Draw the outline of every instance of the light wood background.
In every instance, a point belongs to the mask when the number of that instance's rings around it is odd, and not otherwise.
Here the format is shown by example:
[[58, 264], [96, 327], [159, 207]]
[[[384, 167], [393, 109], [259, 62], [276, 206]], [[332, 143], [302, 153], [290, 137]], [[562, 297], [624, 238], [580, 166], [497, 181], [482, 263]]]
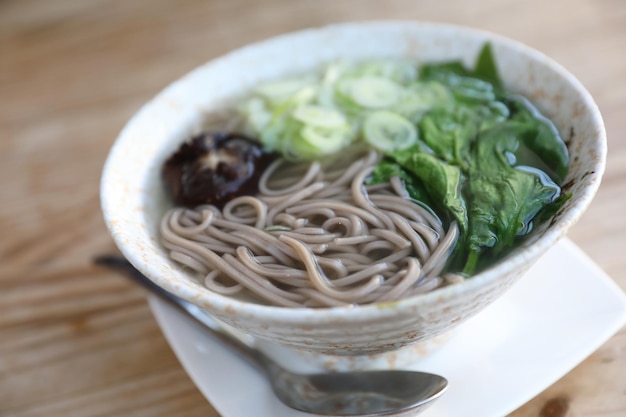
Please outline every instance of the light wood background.
[[[626, 0], [448, 0], [334, 0], [231, 0], [0, 0], [0, 417], [193, 416], [214, 417], [218, 415], [189, 380], [166, 343], [148, 309], [143, 292], [119, 276], [89, 264], [94, 255], [116, 251], [99, 215], [98, 180], [108, 149], [127, 119], [162, 87], [203, 62], [245, 44], [288, 31], [340, 21], [391, 18], [452, 22], [486, 29], [518, 39], [550, 55], [574, 73], [593, 94], [606, 120], [610, 150], [606, 175], [596, 200], [569, 236], [625, 289], [626, 284]], [[626, 331], [621, 331], [578, 367], [511, 416], [515, 417], [626, 417]]]

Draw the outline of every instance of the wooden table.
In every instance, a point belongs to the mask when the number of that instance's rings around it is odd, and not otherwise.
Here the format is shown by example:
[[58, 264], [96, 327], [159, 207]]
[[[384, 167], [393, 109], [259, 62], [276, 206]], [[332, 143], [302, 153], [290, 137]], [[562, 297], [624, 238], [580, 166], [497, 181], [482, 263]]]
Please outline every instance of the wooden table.
[[[162, 87], [203, 62], [245, 44], [288, 31], [340, 21], [386, 18], [417, 19], [450, 22], [487, 29], [520, 40], [548, 54], [571, 70], [593, 94], [605, 118], [610, 150], [606, 174], [601, 189], [589, 210], [570, 235], [622, 288], [626, 288], [626, 87], [626, 3], [622, 0], [475, 0], [471, 1], [397, 0], [385, 1], [193, 0], [0, 0], [0, 389], [0, 417], [191, 416], [219, 416], [193, 385], [168, 347], [147, 306], [144, 293], [121, 277], [91, 265], [92, 256], [116, 251], [100, 217], [98, 194], [99, 175], [107, 152], [126, 120]], [[556, 416], [616, 417], [626, 415], [626, 332], [622, 330], [573, 371], [511, 415], [515, 417]]]

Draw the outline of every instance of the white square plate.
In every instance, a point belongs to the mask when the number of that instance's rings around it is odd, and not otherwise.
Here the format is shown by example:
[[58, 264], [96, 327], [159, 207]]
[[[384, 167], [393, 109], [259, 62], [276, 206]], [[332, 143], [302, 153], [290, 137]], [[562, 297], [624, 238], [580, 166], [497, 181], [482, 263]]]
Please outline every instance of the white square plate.
[[[443, 397], [420, 416], [426, 417], [444, 417], [464, 416], [501, 417], [511, 412], [551, 385], [593, 352], [618, 330], [626, 322], [626, 298], [622, 290], [571, 241], [563, 240], [554, 247], [517, 283], [502, 297], [456, 330], [446, 345], [410, 368], [444, 375], [449, 381], [449, 388]], [[311, 416], [285, 407], [275, 398], [262, 374], [206, 334], [188, 318], [156, 298], [150, 298], [151, 308], [161, 328], [183, 366], [200, 390], [223, 417], [276, 417]]]

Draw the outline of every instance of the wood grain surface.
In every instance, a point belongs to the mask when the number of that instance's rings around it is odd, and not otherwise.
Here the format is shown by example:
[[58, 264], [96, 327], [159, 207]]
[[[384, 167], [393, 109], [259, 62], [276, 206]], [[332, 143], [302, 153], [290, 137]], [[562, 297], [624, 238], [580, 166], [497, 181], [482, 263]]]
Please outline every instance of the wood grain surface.
[[[101, 218], [98, 196], [99, 177], [107, 152], [121, 128], [138, 108], [167, 84], [203, 62], [243, 45], [289, 31], [341, 21], [391, 18], [452, 22], [494, 31], [526, 43], [553, 57], [577, 76], [595, 98], [605, 118], [609, 139], [609, 160], [605, 178], [595, 201], [570, 235], [621, 287], [626, 289], [626, 2], [622, 0], [474, 0], [470, 1], [402, 0], [264, 0], [0, 0], [0, 417], [193, 416], [214, 417], [219, 415], [191, 383], [169, 348], [148, 309], [144, 292], [117, 275], [91, 265], [93, 255], [116, 252]], [[626, 417], [626, 333], [623, 329], [593, 355], [544, 392], [513, 413], [512, 417]]]

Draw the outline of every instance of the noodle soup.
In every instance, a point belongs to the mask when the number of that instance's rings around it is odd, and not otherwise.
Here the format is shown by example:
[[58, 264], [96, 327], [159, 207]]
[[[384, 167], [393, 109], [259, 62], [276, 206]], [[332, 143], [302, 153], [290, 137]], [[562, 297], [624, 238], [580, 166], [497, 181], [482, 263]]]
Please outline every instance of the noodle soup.
[[490, 44], [484, 44], [472, 69], [456, 61], [417, 64], [404, 59], [368, 60], [354, 63], [338, 62], [313, 73], [273, 80], [256, 86], [248, 98], [239, 102], [208, 130], [186, 143], [164, 164], [164, 175], [171, 194], [182, 206], [168, 212], [161, 223], [161, 238], [172, 259], [194, 273], [211, 292], [284, 307], [327, 307], [386, 302], [421, 294], [468, 279], [512, 251], [539, 222], [548, 220], [570, 196], [559, 188], [569, 166], [569, 153], [555, 125], [523, 97], [509, 93], [502, 85]]
[[[171, 85], [139, 111], [125, 127], [110, 152], [102, 177], [101, 197], [105, 222], [114, 240], [127, 259], [156, 284], [200, 307], [222, 322], [269, 343], [298, 350], [335, 355], [369, 355], [392, 351], [442, 335], [483, 309], [513, 285], [538, 258], [567, 233], [584, 212], [598, 188], [606, 155], [606, 140], [599, 111], [588, 93], [572, 75], [544, 55], [520, 44], [492, 34], [454, 26], [408, 22], [373, 22], [343, 24], [287, 35], [246, 47], [206, 64]], [[563, 181], [554, 180], [569, 197], [547, 221], [519, 222], [519, 229], [531, 231], [525, 239], [517, 240], [515, 248], [475, 259], [467, 245], [458, 245], [461, 233], [439, 277], [442, 286], [430, 291], [386, 301], [355, 304], [353, 299], [341, 299], [324, 308], [317, 297], [297, 307], [280, 307], [249, 293], [221, 294], [205, 287], [206, 275], [214, 269], [200, 263], [198, 273], [172, 259], [159, 227], [174, 204], [164, 189], [160, 170], [181, 144], [202, 133], [208, 115], [214, 115], [238, 97], [243, 101], [261, 84], [300, 74], [311, 74], [337, 61], [358, 62], [405, 57], [415, 64], [457, 61], [472, 69], [485, 43], [491, 43], [505, 90], [528, 98], [556, 127], [567, 144], [570, 162]], [[377, 142], [381, 150], [364, 141], [347, 143], [334, 151], [327, 141], [320, 141], [331, 154], [303, 160], [299, 167], [281, 163], [266, 185], [270, 191], [297, 184], [316, 160], [323, 166], [337, 157], [346, 159], [346, 168], [374, 149], [378, 163], [364, 186], [386, 198], [390, 195], [401, 196], [394, 175], [402, 180], [407, 191], [419, 192], [418, 182], [410, 182], [416, 167], [431, 166], [437, 162], [423, 154], [412, 167], [413, 157], [405, 159]], [[273, 238], [285, 234], [281, 242], [287, 256], [297, 255], [296, 246], [285, 232], [304, 234], [315, 240], [318, 230], [306, 230], [307, 225], [290, 224], [293, 213], [272, 214], [272, 225], [258, 230]], [[468, 230], [460, 221], [463, 211], [447, 209], [459, 206], [454, 199], [438, 208], [439, 198], [426, 204], [441, 222], [444, 240], [455, 220], [460, 230]], [[272, 141], [272, 129], [259, 136], [267, 120], [260, 117], [245, 125], [241, 133], [277, 153], [280, 143]], [[195, 204], [180, 213], [178, 220], [189, 232], [213, 215]], [[352, 239], [357, 233], [359, 221], [341, 224], [326, 223], [329, 234], [340, 234], [332, 239]], [[229, 209], [239, 225], [252, 219], [255, 205], [243, 202]], [[394, 245], [405, 245], [402, 240], [388, 236], [389, 225], [380, 219], [367, 228]], [[341, 267], [331, 262], [319, 265], [329, 280], [341, 278]], [[230, 257], [246, 260], [251, 247], [262, 245], [262, 241], [241, 249], [231, 248]], [[375, 125], [391, 118], [380, 113], [369, 122], [370, 134], [378, 132]], [[221, 277], [208, 277], [222, 289], [238, 285]], [[375, 259], [396, 253], [386, 248], [372, 250], [370, 255]], [[484, 233], [470, 243], [482, 247], [489, 242], [489, 233]], [[423, 270], [428, 261], [420, 261], [416, 246], [407, 235], [415, 259]], [[341, 100], [351, 97], [355, 83], [343, 85]], [[356, 290], [379, 283], [371, 277], [356, 283]], [[288, 266], [261, 258], [255, 267]], [[297, 171], [285, 184], [279, 184], [285, 168]], [[413, 146], [415, 138], [409, 128], [402, 143]], [[283, 298], [301, 303], [302, 290]], [[394, 203], [393, 210], [405, 220], [412, 218]], [[318, 142], [320, 129], [309, 130], [306, 136]], [[356, 274], [349, 262], [342, 262], [347, 276]], [[343, 126], [340, 137], [349, 139], [354, 132]], [[395, 271], [372, 271], [388, 280]], [[314, 228], [328, 220], [314, 214]], [[311, 241], [312, 252], [329, 243]], [[508, 163], [515, 152], [505, 153], [499, 162]], [[399, 271], [410, 267], [408, 257], [398, 265]], [[315, 114], [305, 112], [298, 117], [316, 120]], [[436, 252], [433, 241], [425, 240], [430, 253]], [[281, 283], [272, 283], [278, 290], [292, 292]], [[333, 126], [341, 125], [343, 120], [330, 116]], [[283, 196], [266, 196], [274, 205]], [[499, 105], [489, 109], [489, 114], [498, 115]], [[489, 203], [491, 193], [483, 193], [480, 198]], [[542, 169], [551, 178], [561, 173]], [[367, 145], [350, 155], [355, 145]], [[229, 238], [237, 238], [236, 231], [227, 231]], [[300, 281], [302, 272], [289, 271]], [[215, 206], [223, 213], [226, 201]], [[217, 132], [236, 130], [220, 126]], [[398, 171], [390, 162], [405, 167]], [[436, 233], [437, 225], [426, 222]], [[244, 194], [258, 195], [258, 189]], [[522, 99], [515, 106], [526, 106]], [[351, 246], [373, 243], [362, 241]], [[309, 146], [295, 151], [310, 151]], [[453, 160], [454, 153], [443, 157]], [[349, 289], [338, 285], [340, 292]], [[298, 269], [307, 270], [303, 262]]]

